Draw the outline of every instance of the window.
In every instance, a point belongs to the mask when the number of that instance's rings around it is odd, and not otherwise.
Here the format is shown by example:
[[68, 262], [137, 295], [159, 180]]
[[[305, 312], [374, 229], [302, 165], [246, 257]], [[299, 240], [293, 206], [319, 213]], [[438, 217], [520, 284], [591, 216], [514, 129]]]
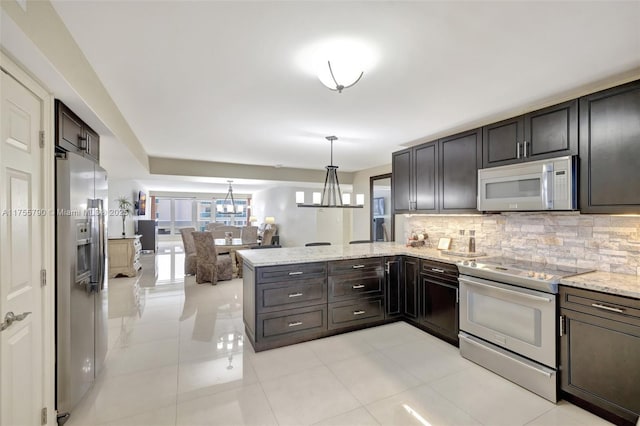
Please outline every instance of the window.
[[187, 227], [195, 227], [194, 214], [194, 200], [183, 198], [168, 198], [156, 197], [156, 218], [158, 221], [158, 235], [175, 235], [180, 234], [180, 228]]
[[214, 206], [223, 204], [224, 199], [203, 199], [155, 197], [156, 203], [156, 218], [158, 221], [158, 234], [163, 235], [178, 235], [180, 228], [187, 227], [193, 227], [200, 231], [205, 231], [208, 223], [213, 222], [223, 223], [227, 225], [244, 226], [247, 224], [249, 199], [239, 199], [235, 200], [236, 206], [241, 207], [243, 212], [233, 215], [220, 214]]
[[171, 234], [172, 220], [172, 200], [156, 197], [156, 218], [158, 221], [158, 234], [163, 235]]

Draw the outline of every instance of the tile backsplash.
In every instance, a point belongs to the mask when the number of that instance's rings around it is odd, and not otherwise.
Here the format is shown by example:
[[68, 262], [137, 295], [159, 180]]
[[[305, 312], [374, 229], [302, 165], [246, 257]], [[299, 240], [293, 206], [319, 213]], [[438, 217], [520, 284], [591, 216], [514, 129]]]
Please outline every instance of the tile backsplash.
[[[469, 230], [475, 230], [476, 252], [483, 252], [489, 255], [499, 255], [520, 259], [590, 268], [602, 271], [636, 275], [640, 275], [640, 216], [582, 215], [578, 212], [517, 213], [464, 216], [432, 215], [408, 215], [403, 217], [405, 241], [412, 231], [426, 230], [431, 247], [437, 247], [439, 238], [444, 237], [451, 238], [451, 251], [465, 251], [468, 247]], [[462, 228], [466, 231], [465, 236], [461, 238], [459, 232]]]

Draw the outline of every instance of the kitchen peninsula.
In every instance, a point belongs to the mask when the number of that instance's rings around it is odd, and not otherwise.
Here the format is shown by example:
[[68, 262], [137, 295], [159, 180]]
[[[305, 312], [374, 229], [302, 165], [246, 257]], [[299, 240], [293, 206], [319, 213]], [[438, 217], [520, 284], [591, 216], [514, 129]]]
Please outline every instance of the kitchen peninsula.
[[[286, 248], [267, 250], [244, 250], [239, 252], [244, 259], [243, 284], [245, 329], [256, 351], [264, 350], [401, 319], [406, 310], [415, 313], [417, 318], [419, 259], [434, 261], [436, 270], [448, 270], [457, 275], [455, 264], [461, 258], [445, 255], [436, 249], [406, 247], [402, 244], [377, 242], [366, 244]], [[401, 285], [400, 279], [408, 268], [416, 279], [409, 286]], [[456, 294], [454, 289], [451, 308], [456, 309]], [[457, 312], [453, 311], [450, 316], [457, 324]]]
[[[417, 297], [418, 276], [422, 270], [419, 262], [434, 262], [442, 267], [429, 267], [430, 270], [454, 269], [457, 274], [456, 264], [466, 259], [448, 254], [432, 248], [414, 248], [392, 242], [377, 242], [369, 244], [284, 248], [268, 250], [244, 250], [237, 252], [244, 258], [244, 320], [248, 336], [256, 351], [264, 350], [401, 319], [416, 319], [419, 315], [419, 300], [412, 300]], [[562, 285], [640, 299], [640, 277], [613, 273], [593, 272], [560, 280]], [[348, 312], [353, 318], [344, 318]]]
[[[476, 263], [471, 264], [471, 258], [448, 255], [432, 248], [414, 248], [395, 243], [378, 242], [367, 244], [285, 248], [266, 250], [244, 250], [237, 252], [244, 258], [243, 289], [243, 315], [246, 333], [256, 352], [400, 320], [405, 321], [452, 344], [469, 347], [467, 341], [459, 340], [459, 325], [464, 315], [459, 309], [465, 297], [458, 279], [459, 271], [475, 269]], [[640, 374], [632, 365], [640, 355], [640, 276], [595, 271], [563, 278], [559, 275], [543, 279], [553, 288], [552, 293], [534, 299], [554, 301], [557, 305], [551, 308], [550, 327], [545, 333], [555, 343], [547, 347], [561, 359], [560, 365], [551, 362], [549, 392], [546, 398], [554, 402], [560, 398], [567, 399], [617, 423], [635, 422], [640, 411], [637, 385]], [[595, 373], [591, 367], [594, 355], [602, 367]], [[523, 276], [539, 278], [540, 273], [525, 272]], [[505, 372], [493, 371], [517, 382]], [[478, 258], [478, 269], [487, 259]], [[526, 388], [540, 394], [535, 388], [519, 383]], [[513, 295], [519, 287], [505, 290]], [[461, 276], [463, 282], [469, 282], [466, 276]], [[560, 309], [560, 319], [554, 314]]]

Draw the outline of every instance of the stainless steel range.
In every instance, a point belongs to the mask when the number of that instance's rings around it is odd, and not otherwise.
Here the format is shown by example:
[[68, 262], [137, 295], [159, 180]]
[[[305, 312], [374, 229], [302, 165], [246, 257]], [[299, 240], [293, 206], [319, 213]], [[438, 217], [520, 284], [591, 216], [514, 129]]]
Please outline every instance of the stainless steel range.
[[557, 402], [557, 296], [559, 279], [592, 271], [587, 269], [523, 261], [499, 257], [478, 260], [466, 260], [458, 263], [460, 288], [460, 349], [461, 355], [553, 402]]

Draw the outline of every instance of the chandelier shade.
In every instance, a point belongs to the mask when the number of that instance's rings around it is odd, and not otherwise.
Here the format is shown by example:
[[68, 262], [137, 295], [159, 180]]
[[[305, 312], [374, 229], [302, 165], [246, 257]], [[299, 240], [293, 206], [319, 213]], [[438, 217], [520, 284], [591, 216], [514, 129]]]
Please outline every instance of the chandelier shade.
[[296, 192], [296, 203], [298, 207], [334, 208], [362, 208], [364, 204], [364, 194], [356, 194], [356, 200], [358, 201], [355, 205], [351, 204], [351, 198], [350, 194], [342, 194], [339, 183], [337, 172], [338, 166], [333, 165], [333, 142], [338, 139], [336, 136], [327, 136], [326, 138], [331, 144], [331, 152], [330, 165], [326, 166], [326, 175], [323, 190], [322, 192], [313, 192], [312, 204], [304, 204], [304, 192], [300, 191]]
[[228, 191], [222, 204], [218, 204], [216, 207], [218, 214], [227, 215], [231, 215], [242, 214], [243, 210], [243, 206], [236, 204], [233, 194], [232, 184], [233, 180], [228, 180], [229, 186]]

